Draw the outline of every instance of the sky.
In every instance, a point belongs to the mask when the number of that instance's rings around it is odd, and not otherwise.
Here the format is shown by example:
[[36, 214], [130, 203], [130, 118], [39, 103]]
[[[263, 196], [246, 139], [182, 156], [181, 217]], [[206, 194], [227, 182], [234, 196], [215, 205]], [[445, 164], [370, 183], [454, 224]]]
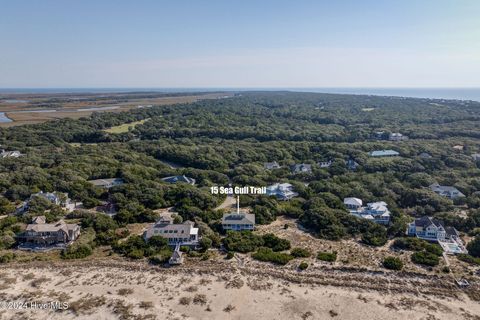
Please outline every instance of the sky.
[[480, 87], [480, 0], [331, 0], [327, 1], [239, 0], [174, 1], [72, 0], [0, 0], [0, 88], [142, 88], [228, 88], [385, 87]]

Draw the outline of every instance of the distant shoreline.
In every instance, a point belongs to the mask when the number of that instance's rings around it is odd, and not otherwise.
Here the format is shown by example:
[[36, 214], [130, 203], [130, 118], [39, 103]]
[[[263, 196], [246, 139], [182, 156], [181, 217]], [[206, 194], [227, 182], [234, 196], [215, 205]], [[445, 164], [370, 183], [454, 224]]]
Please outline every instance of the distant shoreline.
[[230, 87], [224, 88], [220, 87], [216, 88], [150, 88], [146, 87], [144, 88], [0, 88], [0, 94], [35, 94], [84, 93], [116, 93], [139, 92], [182, 93], [191, 92], [204, 92], [227, 91], [282, 91], [305, 92], [335, 94], [371, 95], [378, 96], [389, 96], [411, 98], [440, 99], [451, 100], [463, 100], [480, 101], [480, 88], [359, 88], [348, 87], [300, 88], [259, 88], [238, 88]]

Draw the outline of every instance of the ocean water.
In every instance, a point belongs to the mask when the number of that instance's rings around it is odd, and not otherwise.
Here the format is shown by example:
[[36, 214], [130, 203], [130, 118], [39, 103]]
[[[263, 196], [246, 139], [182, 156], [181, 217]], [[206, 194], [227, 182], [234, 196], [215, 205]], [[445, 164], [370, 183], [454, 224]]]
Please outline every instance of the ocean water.
[[5, 123], [12, 122], [12, 120], [6, 116], [6, 115], [4, 112], [0, 112], [0, 123]]
[[358, 87], [354, 88], [327, 87], [323, 88], [290, 88], [286, 87], [280, 88], [259, 87], [253, 88], [203, 88], [199, 87], [195, 88], [149, 88], [144, 88], [8, 88], [0, 89], [0, 94], [27, 93], [108, 93], [118, 92], [120, 93], [133, 92], [148, 92], [171, 93], [228, 91], [249, 91], [253, 90], [278, 91], [289, 90], [287, 91], [326, 93], [388, 96], [440, 99], [469, 100], [480, 101], [480, 87], [476, 88], [362, 88]]
[[465, 100], [480, 101], [480, 88], [301, 88], [296, 91], [311, 92], [345, 94], [373, 95], [380, 96], [393, 96], [402, 97], [425, 98], [435, 99], [458, 100]]

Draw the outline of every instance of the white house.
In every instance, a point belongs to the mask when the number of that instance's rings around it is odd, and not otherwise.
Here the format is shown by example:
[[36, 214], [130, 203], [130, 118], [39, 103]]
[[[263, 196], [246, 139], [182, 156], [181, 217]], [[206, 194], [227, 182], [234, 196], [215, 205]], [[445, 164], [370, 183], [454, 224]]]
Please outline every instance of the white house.
[[350, 210], [358, 210], [363, 206], [363, 202], [361, 199], [352, 197], [350, 197], [344, 199], [344, 205]]
[[400, 133], [390, 133], [389, 138], [390, 141], [403, 141], [408, 140], [408, 136], [406, 136]]
[[151, 237], [157, 235], [167, 239], [169, 245], [174, 246], [178, 245], [185, 246], [190, 246], [194, 247], [198, 246], [199, 242], [199, 229], [194, 227], [194, 223], [191, 221], [186, 221], [180, 224], [173, 223], [173, 219], [170, 217], [161, 217], [156, 223], [152, 225], [145, 231], [144, 236], [145, 240], [147, 240]]
[[266, 190], [266, 194], [269, 196], [275, 196], [277, 199], [282, 200], [289, 200], [294, 197], [298, 196], [298, 193], [294, 192], [293, 190], [293, 186], [289, 183], [277, 183], [275, 184], [267, 187]]
[[477, 162], [480, 161], [480, 153], [474, 153], [476, 154], [472, 154], [472, 156], [473, 160]]
[[386, 203], [382, 201], [378, 202], [368, 203], [366, 207], [362, 206], [363, 204], [362, 200], [357, 198], [350, 197], [344, 199], [344, 204], [351, 214], [361, 218], [370, 220], [379, 224], [388, 225], [390, 221], [390, 212]]
[[330, 160], [326, 161], [323, 161], [318, 163], [318, 164], [320, 167], [321, 168], [328, 168], [332, 165], [332, 161]]
[[17, 158], [21, 156], [23, 155], [20, 153], [21, 152], [16, 150], [12, 151], [6, 151], [2, 149], [0, 153], [0, 158], [5, 158], [10, 157]]

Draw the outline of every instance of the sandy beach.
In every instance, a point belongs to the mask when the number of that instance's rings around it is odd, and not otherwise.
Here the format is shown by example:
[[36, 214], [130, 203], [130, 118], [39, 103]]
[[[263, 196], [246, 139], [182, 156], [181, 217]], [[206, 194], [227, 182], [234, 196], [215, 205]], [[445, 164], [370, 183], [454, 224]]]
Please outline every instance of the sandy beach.
[[53, 263], [37, 262], [24, 265], [4, 265], [0, 270], [0, 292], [2, 301], [47, 302], [69, 303], [65, 310], [23, 309], [17, 310], [3, 306], [0, 314], [2, 319], [286, 319], [480, 319], [480, 304], [469, 297], [468, 293], [456, 287], [448, 278], [407, 273], [372, 272], [319, 265], [313, 266], [307, 271], [300, 272], [294, 269], [283, 269], [264, 264], [238, 259], [227, 261], [191, 261], [184, 266], [173, 268], [164, 268], [152, 266], [144, 262], [133, 262], [112, 258], [88, 261], [57, 262]]

